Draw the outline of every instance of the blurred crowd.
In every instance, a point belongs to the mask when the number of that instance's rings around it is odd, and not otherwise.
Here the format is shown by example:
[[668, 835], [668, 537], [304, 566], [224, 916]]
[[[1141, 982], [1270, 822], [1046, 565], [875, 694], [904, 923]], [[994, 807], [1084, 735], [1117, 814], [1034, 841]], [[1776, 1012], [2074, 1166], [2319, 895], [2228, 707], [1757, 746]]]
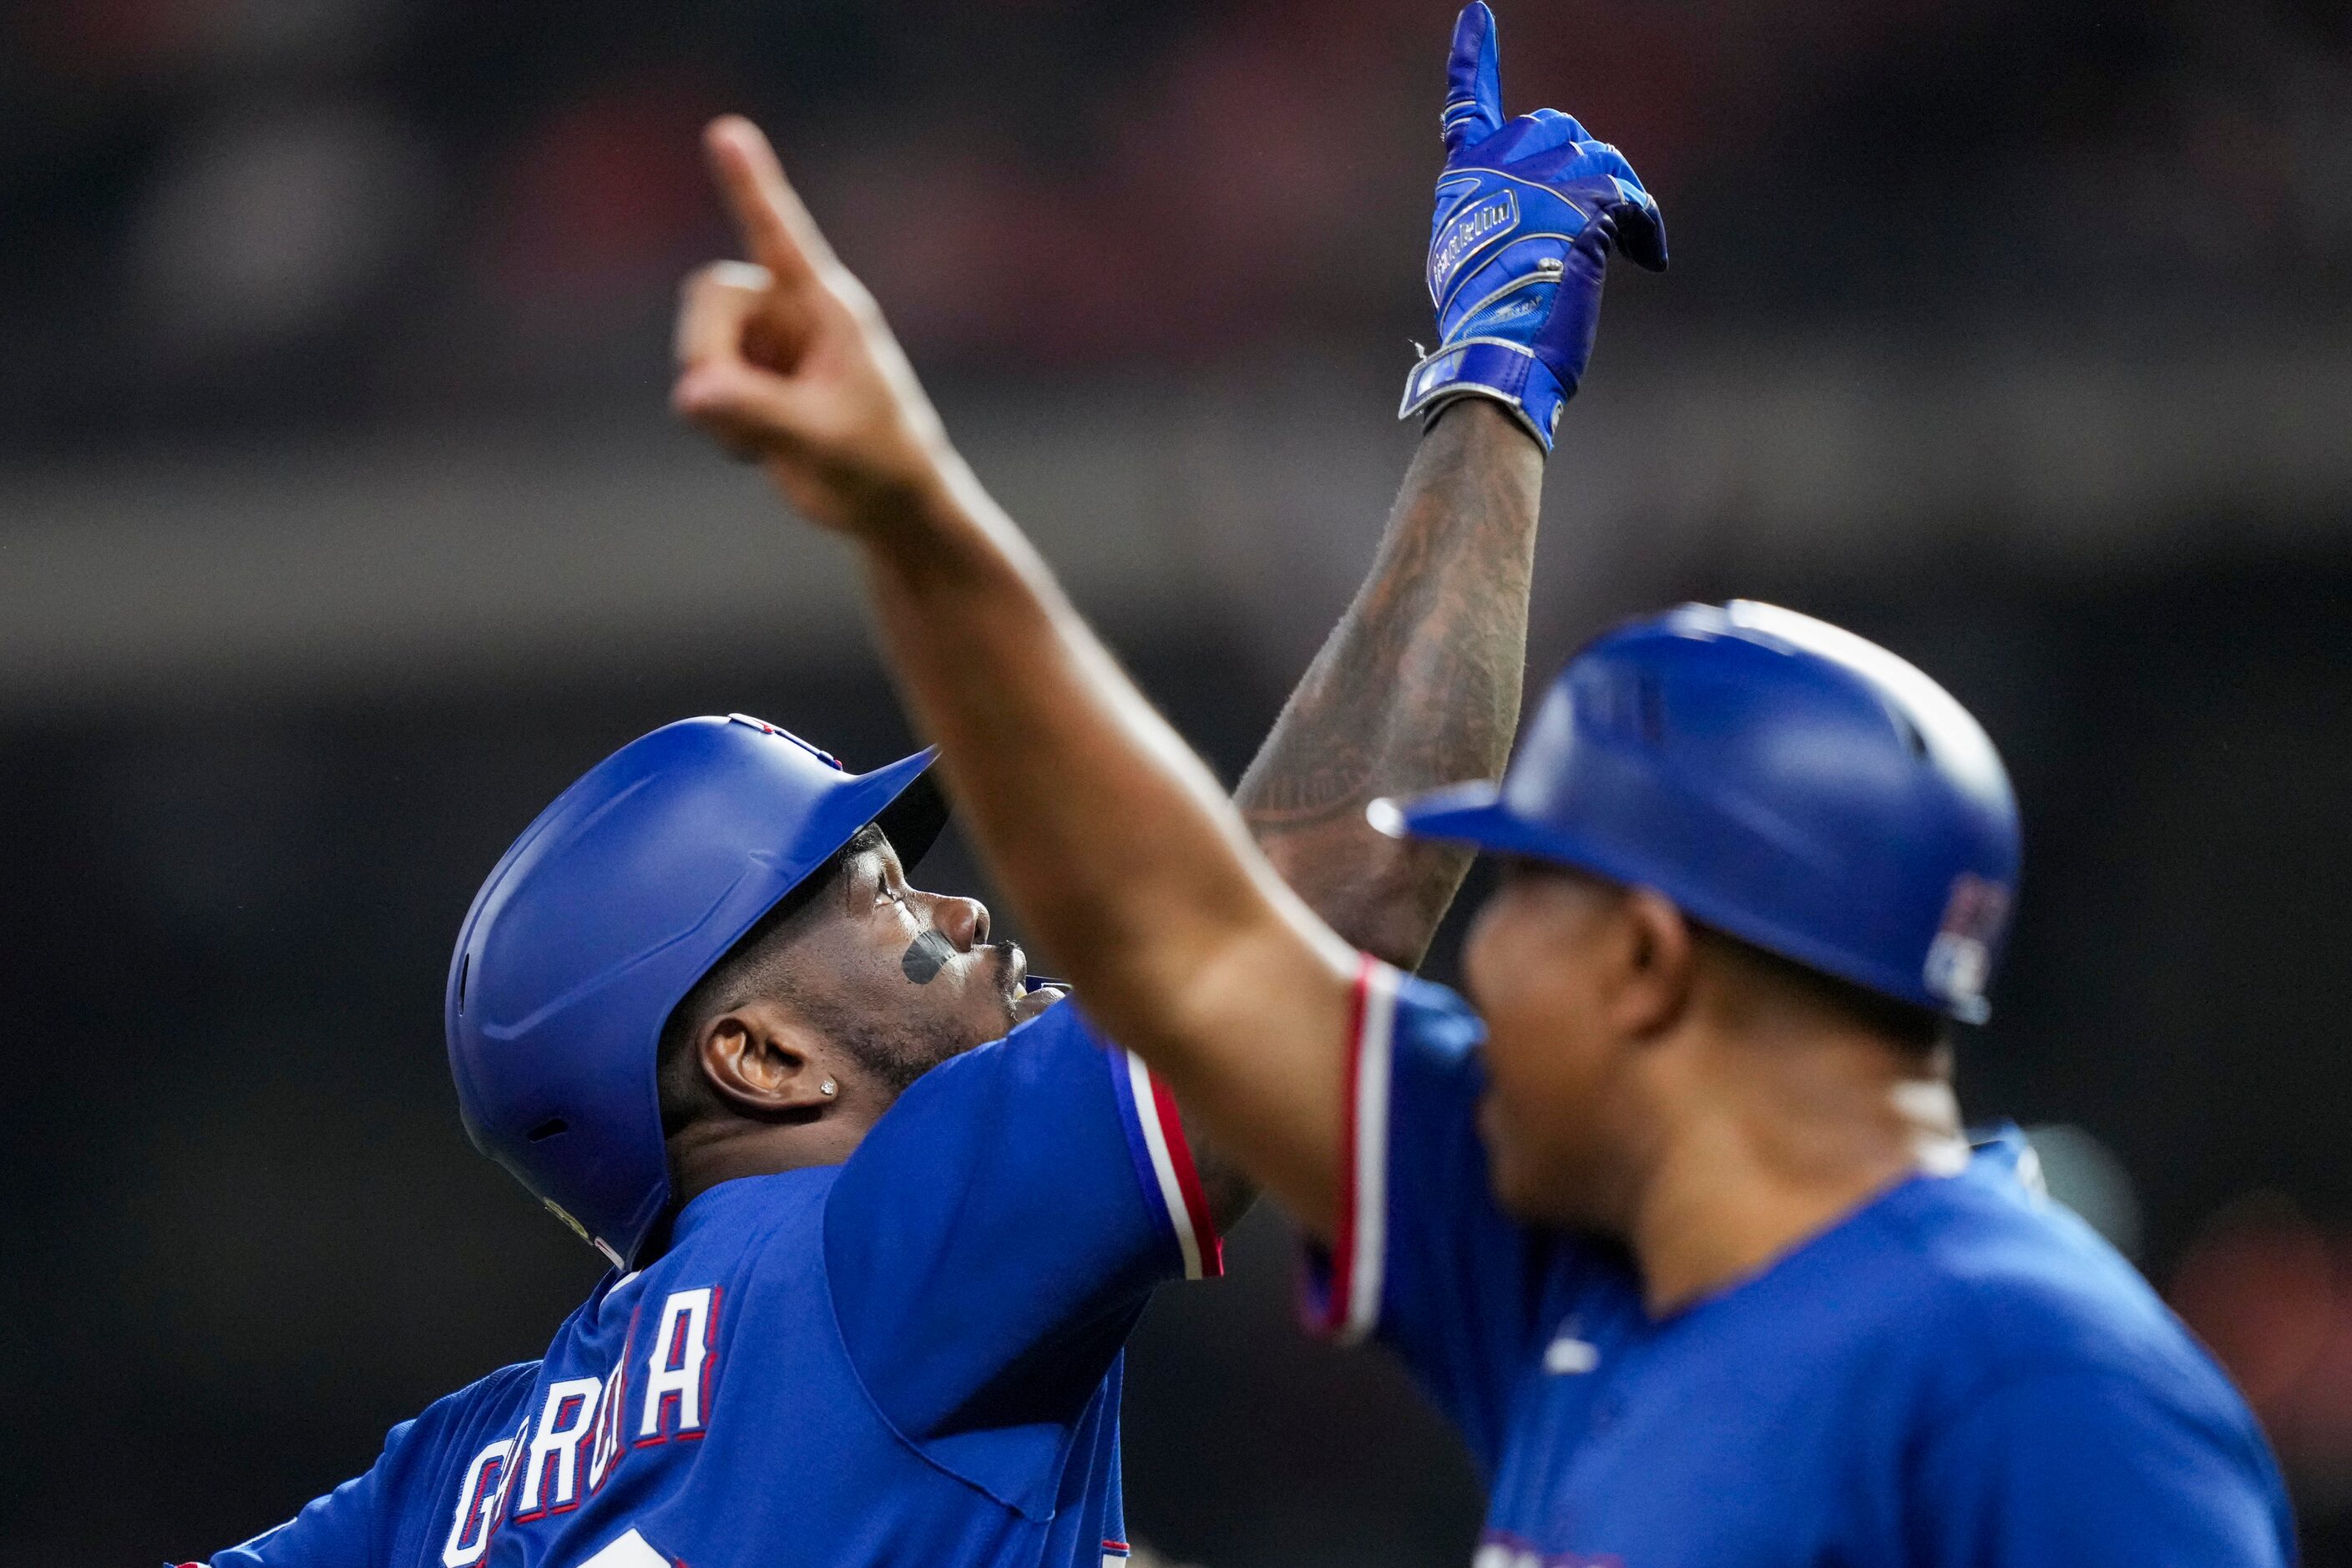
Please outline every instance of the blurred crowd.
[[[1421, 329], [1414, 237], [1433, 163], [1443, 20], [1418, 0], [682, 0], [660, 6], [536, 0], [18, 0], [0, 46], [0, 322], [15, 363], [0, 386], [0, 444], [19, 450], [142, 439], [227, 422], [333, 420], [382, 412], [555, 408], [643, 389], [677, 272], [725, 244], [695, 163], [695, 127], [715, 110], [744, 109], [772, 124], [800, 182], [927, 368], [1022, 374], [1193, 363], [1336, 343], [1395, 347]], [[1501, 8], [1510, 105], [1562, 103], [1627, 150], [1663, 200], [1679, 252], [1676, 322], [1949, 318], [1985, 334], [2224, 329], [2242, 309], [2305, 310], [2315, 277], [2352, 303], [2352, 57], [2344, 6], [2019, 0], [1731, 0], [1705, 9], [1635, 0]]]

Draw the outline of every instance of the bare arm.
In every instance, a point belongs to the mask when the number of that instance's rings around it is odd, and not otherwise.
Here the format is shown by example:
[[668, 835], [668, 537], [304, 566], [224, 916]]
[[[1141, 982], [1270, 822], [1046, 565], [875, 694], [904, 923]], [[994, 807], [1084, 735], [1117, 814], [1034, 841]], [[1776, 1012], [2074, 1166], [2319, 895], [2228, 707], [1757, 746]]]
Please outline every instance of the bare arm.
[[1366, 823], [1364, 808], [1371, 800], [1501, 773], [1520, 709], [1531, 566], [1543, 465], [1541, 449], [1495, 403], [1467, 398], [1448, 405], [1416, 450], [1370, 575], [1289, 700], [1242, 782], [1234, 800], [1263, 851], [1306, 903], [1353, 944], [1406, 970], [1418, 965], [1471, 860], [1455, 847], [1382, 836]]
[[[1539, 447], [1496, 404], [1465, 399], [1442, 410], [1411, 463], [1369, 575], [1286, 704], [1242, 782], [1234, 801], [1256, 843], [1289, 887], [1350, 944], [1406, 970], [1418, 966], [1472, 858], [1453, 847], [1381, 835], [1365, 819], [1370, 801], [1499, 773], [1507, 760], [1519, 710], [1532, 559], [1543, 467]], [[1255, 1196], [1249, 1173], [1192, 1111], [1198, 1168], [1221, 1229], [1237, 1222]]]

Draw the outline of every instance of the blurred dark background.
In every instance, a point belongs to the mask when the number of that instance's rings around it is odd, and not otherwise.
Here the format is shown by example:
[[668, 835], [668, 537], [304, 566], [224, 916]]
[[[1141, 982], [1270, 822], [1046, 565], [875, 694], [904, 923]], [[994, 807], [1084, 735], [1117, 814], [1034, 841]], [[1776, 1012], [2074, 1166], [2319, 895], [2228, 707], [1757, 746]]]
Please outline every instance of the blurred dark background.
[[[869, 766], [909, 744], [835, 554], [666, 418], [666, 333], [677, 275], [729, 245], [694, 158], [697, 124], [722, 108], [761, 117], [843, 254], [872, 283], [970, 454], [1186, 732], [1234, 777], [1367, 560], [1412, 437], [1388, 417], [1428, 310], [1419, 285], [1449, 0], [55, 0], [0, 7], [0, 994], [9, 1067], [0, 1163], [0, 1563], [155, 1562], [240, 1540], [370, 1461], [385, 1426], [495, 1364], [533, 1355], [598, 1266], [462, 1139], [441, 1056], [440, 980], [458, 916], [503, 845], [575, 773], [636, 732], [688, 712], [757, 711]], [[1533, 652], [1538, 675], [1610, 617], [1685, 597], [1765, 596], [1843, 621], [1925, 665], [1983, 717], [2016, 773], [2030, 831], [2020, 930], [1993, 1024], [1965, 1042], [1969, 1110], [2035, 1125], [2055, 1185], [2127, 1247], [2244, 1381], [2292, 1472], [2315, 1563], [2352, 1563], [2352, 950], [2339, 906], [2352, 856], [2352, 11], [2340, 2], [1507, 0], [1500, 8], [1510, 107], [1559, 103], [1627, 150], [1667, 212], [1675, 271], [1617, 279], [1593, 370], [1553, 461]], [[1234, 1279], [1162, 1299], [1131, 1356], [1130, 1525], [1165, 1555], [1217, 1568], [1463, 1563], [1479, 1507], [1465, 1464], [1388, 1369], [1291, 1333], [1280, 1226], [1262, 1215], [1234, 1242]], [[972, 878], [951, 842], [928, 869], [933, 886]]]

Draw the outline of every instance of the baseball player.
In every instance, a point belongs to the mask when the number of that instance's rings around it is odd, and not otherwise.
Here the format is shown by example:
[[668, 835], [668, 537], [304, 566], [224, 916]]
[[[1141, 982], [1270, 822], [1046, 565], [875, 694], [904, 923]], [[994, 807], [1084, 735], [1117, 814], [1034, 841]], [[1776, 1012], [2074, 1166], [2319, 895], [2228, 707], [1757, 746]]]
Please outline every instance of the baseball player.
[[[857, 542], [889, 652], [988, 859], [1095, 1012], [1320, 1243], [1311, 1304], [1332, 1330], [1388, 1343], [1467, 1439], [1490, 1490], [1480, 1568], [1723, 1568], [1727, 1565], [2275, 1565], [2294, 1555], [2288, 1509], [2267, 1447], [2238, 1394], [2126, 1262], [2035, 1188], [2030, 1152], [2011, 1128], [1970, 1145], [1950, 1091], [1950, 1020], [1979, 1021], [2018, 878], [2019, 822], [2004, 768], [1978, 723], [1930, 679], [1882, 648], [1811, 618], [1761, 605], [1692, 605], [1620, 626], [1580, 651], [1553, 686], [1507, 775], [1375, 808], [1389, 831], [1491, 851], [1506, 868], [1468, 942], [1465, 972], [1481, 1013], [1355, 949], [1281, 884], [1200, 767], [1097, 647], [1021, 538], [951, 461], [876, 328], [838, 304], [820, 262], [803, 277], [813, 330], [799, 353], [682, 387], [687, 401], [777, 468], [809, 514]], [[1444, 340], [1407, 398], [1493, 398], [1523, 416], [1574, 379], [1549, 279], [1578, 275], [1622, 172], [1562, 116], [1503, 118], [1489, 18], [1474, 4], [1458, 31], [1429, 274]], [[1627, 195], [1614, 220], [1629, 251], [1642, 204]]]
[[[394, 1429], [376, 1465], [277, 1529], [212, 1559], [217, 1568], [563, 1568], [748, 1563], [1116, 1565], [1124, 1556], [1118, 1433], [1121, 1346], [1155, 1283], [1217, 1272], [1219, 1226], [1248, 1200], [1247, 1184], [1191, 1146], [1166, 1089], [1026, 972], [977, 901], [919, 890], [907, 878], [943, 816], [921, 781], [929, 752], [862, 775], [772, 724], [738, 715], [680, 721], [629, 744], [579, 780], [516, 839], [464, 921], [446, 984], [445, 1020], [461, 1110], [474, 1141], [607, 1256], [614, 1268], [535, 1363], [499, 1371]], [[1240, 808], [1311, 908], [1394, 963], [1416, 962], [1468, 864], [1461, 849], [1381, 838], [1363, 823], [1364, 804], [1382, 793], [1500, 771], [1517, 714], [1529, 563], [1550, 405], [1572, 385], [1575, 346], [1528, 376], [1523, 403], [1457, 402], [1426, 433], [1370, 576], [1242, 784]], [[714, 268], [692, 281], [680, 342], [682, 405], [728, 432], [703, 400], [711, 378], [842, 350], [858, 379], [773, 385], [819, 427], [938, 442], [937, 426], [865, 298], [824, 258], [755, 130], [723, 121], [709, 138], [715, 170], [761, 263]], [[854, 492], [877, 470], [772, 458], [775, 477], [810, 506]], [[1570, 278], [1542, 284], [1591, 330], [1608, 247], [1595, 236]], [[1152, 920], [1126, 910], [1113, 935], [1141, 952], [1158, 945]]]

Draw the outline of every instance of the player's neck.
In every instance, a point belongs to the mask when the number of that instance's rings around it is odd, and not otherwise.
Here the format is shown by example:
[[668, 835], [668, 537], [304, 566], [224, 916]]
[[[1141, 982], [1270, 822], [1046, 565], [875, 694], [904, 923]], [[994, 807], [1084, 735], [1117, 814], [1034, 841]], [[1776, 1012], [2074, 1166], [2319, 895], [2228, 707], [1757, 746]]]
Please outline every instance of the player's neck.
[[1629, 1238], [1643, 1276], [1646, 1305], [1655, 1318], [1735, 1286], [1916, 1173], [1950, 1174], [1967, 1162], [1956, 1102], [1939, 1064], [1912, 1064], [1860, 1040], [1823, 1039], [1791, 1050], [1782, 1041], [1762, 1054], [1733, 1046], [1706, 1052], [1638, 1197]]
[[844, 1163], [870, 1129], [873, 1118], [835, 1113], [820, 1120], [791, 1124], [765, 1123], [744, 1118], [714, 1117], [682, 1129], [669, 1139], [668, 1148], [675, 1205], [681, 1208], [702, 1193], [727, 1181]]

